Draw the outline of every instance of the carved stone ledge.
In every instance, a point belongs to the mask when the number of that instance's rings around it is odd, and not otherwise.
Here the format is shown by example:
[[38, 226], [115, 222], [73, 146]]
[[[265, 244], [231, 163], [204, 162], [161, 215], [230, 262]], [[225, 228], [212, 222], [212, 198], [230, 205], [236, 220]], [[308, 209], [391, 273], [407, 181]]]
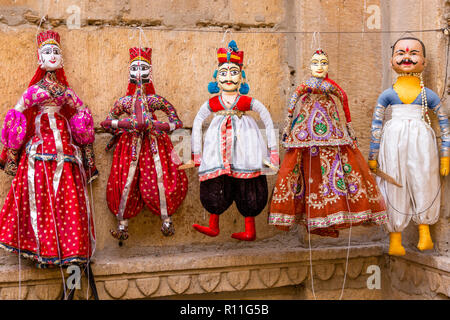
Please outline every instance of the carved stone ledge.
[[406, 255], [401, 257], [388, 257], [391, 276], [391, 284], [393, 288], [409, 295], [416, 296], [417, 299], [433, 299], [441, 297], [445, 297], [450, 298], [450, 257], [440, 256], [408, 251]]
[[[100, 299], [139, 299], [178, 296], [182, 295], [187, 297], [191, 294], [205, 294], [219, 292], [268, 289], [302, 284], [310, 281], [309, 249], [297, 247], [293, 248], [269, 248], [262, 250], [251, 250], [251, 248], [229, 249], [218, 251], [213, 249], [163, 255], [145, 251], [139, 256], [131, 258], [111, 255], [105, 252], [97, 256], [92, 266]], [[49, 270], [36, 270], [29, 266], [21, 269], [20, 299], [58, 299], [62, 293], [61, 274], [59, 269]], [[317, 281], [326, 283], [336, 278], [336, 289], [342, 284], [342, 278], [347, 252], [347, 248], [337, 247], [315, 248], [312, 253], [313, 275]], [[383, 253], [381, 244], [355, 246], [350, 252], [348, 270], [348, 287], [361, 288], [367, 277], [364, 266], [381, 260]], [[10, 266], [4, 270], [0, 266], [0, 299], [19, 299], [18, 278], [18, 270]], [[87, 291], [87, 284], [84, 278], [80, 291], [76, 291], [75, 299], [86, 299]]]

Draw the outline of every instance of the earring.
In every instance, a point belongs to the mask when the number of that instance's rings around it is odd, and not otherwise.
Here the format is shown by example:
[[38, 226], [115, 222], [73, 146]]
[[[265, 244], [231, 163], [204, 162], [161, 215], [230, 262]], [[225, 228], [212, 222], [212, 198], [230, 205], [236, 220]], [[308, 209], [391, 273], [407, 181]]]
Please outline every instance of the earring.
[[240, 86], [239, 90], [240, 94], [246, 95], [247, 94], [248, 94], [250, 88], [246, 81], [246, 75], [244, 70], [241, 71], [243, 81]]
[[217, 76], [218, 70], [215, 70], [213, 74], [213, 78], [215, 81], [209, 83], [208, 85], [208, 89], [209, 93], [213, 94], [215, 93], [219, 93], [220, 91], [220, 89], [216, 80]]

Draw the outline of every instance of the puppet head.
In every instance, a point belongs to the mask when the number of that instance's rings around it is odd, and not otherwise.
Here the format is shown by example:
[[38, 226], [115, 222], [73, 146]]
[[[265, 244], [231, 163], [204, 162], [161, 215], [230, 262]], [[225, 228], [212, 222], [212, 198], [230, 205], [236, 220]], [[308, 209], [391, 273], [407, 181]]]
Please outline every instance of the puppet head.
[[426, 61], [426, 56], [425, 47], [423, 43], [420, 39], [413, 37], [404, 37], [397, 40], [392, 47], [392, 52], [391, 65], [394, 71], [399, 74], [404, 73], [408, 74], [413, 73], [421, 73], [424, 69]]
[[217, 50], [218, 68], [214, 73], [213, 77], [215, 81], [208, 84], [208, 91], [211, 93], [217, 93], [221, 90], [228, 92], [233, 92], [238, 91], [242, 94], [247, 94], [249, 90], [249, 86], [246, 82], [246, 77], [244, 69], [242, 71], [244, 51], [239, 51], [235, 41], [233, 40], [228, 44], [228, 48], [220, 48]]
[[60, 37], [58, 33], [52, 30], [48, 30], [40, 33], [37, 38], [38, 50], [38, 61], [40, 68], [46, 71], [54, 71], [63, 67], [63, 61], [62, 52], [60, 46]]
[[69, 86], [64, 71], [62, 53], [60, 43], [60, 38], [59, 34], [55, 31], [51, 30], [47, 30], [40, 33], [37, 37], [37, 41], [38, 49], [37, 47], [38, 61], [39, 66], [37, 69], [32, 79], [29, 84], [29, 87], [39, 82], [44, 77], [47, 72], [53, 72], [56, 74], [56, 78], [62, 85]]
[[328, 70], [329, 62], [327, 54], [321, 49], [317, 49], [313, 54], [311, 58], [311, 63], [310, 67], [312, 76], [319, 78], [324, 78], [328, 75]]
[[129, 77], [129, 83], [127, 95], [131, 95], [134, 94], [137, 85], [143, 85], [147, 94], [156, 94], [153, 86], [152, 69], [151, 58], [152, 48], [140, 48], [134, 47], [129, 49], [130, 56]]

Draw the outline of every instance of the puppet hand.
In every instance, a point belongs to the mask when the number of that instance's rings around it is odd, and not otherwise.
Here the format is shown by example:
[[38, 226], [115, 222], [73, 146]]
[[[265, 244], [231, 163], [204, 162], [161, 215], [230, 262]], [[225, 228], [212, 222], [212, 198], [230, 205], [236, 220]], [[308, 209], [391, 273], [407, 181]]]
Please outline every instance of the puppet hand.
[[19, 150], [10, 148], [8, 148], [6, 152], [7, 154], [7, 158], [4, 170], [8, 175], [15, 176], [17, 172], [19, 156]]
[[274, 150], [271, 150], [270, 155], [270, 161], [273, 165], [278, 167], [279, 165], [280, 160], [279, 157], [278, 151], [276, 149], [272, 149]]
[[152, 121], [153, 125], [157, 131], [162, 132], [169, 132], [170, 130], [170, 125], [168, 123], [157, 121]]
[[357, 139], [356, 134], [352, 126], [351, 122], [348, 122], [346, 126], [347, 127], [347, 131], [350, 137], [353, 141], [355, 147], [358, 147], [358, 143]]
[[193, 154], [193, 160], [196, 167], [200, 166], [201, 162], [201, 155], [199, 154]]
[[376, 172], [377, 171], [377, 167], [378, 165], [377, 160], [369, 160], [368, 163], [369, 167], [372, 172]]
[[441, 157], [440, 160], [440, 172], [441, 176], [446, 176], [449, 174], [450, 170], [450, 158], [448, 157]]

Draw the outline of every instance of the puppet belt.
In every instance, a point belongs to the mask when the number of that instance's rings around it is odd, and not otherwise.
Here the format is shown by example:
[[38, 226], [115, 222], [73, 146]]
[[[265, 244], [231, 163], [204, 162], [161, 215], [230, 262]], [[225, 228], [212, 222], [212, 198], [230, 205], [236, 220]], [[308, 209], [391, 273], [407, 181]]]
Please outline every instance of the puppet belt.
[[218, 115], [231, 116], [235, 115], [238, 116], [240, 119], [246, 113], [245, 111], [237, 110], [221, 110], [214, 113]]

